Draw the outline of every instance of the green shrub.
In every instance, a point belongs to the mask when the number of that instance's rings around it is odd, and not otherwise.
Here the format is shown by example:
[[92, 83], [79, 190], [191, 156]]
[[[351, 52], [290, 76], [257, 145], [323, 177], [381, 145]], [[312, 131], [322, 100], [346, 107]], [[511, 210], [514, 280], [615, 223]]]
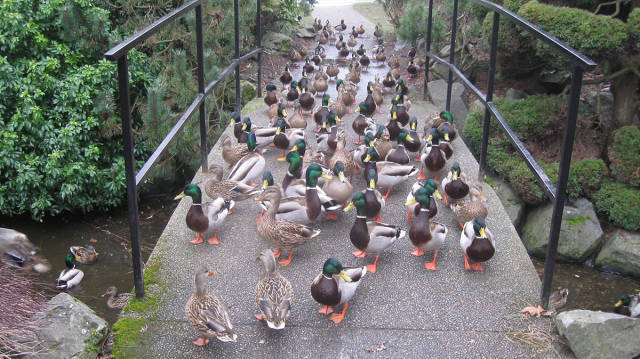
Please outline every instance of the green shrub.
[[637, 187], [640, 186], [640, 129], [635, 126], [625, 126], [618, 129], [614, 134], [612, 143], [608, 149], [608, 155], [610, 162], [610, 168], [612, 176], [618, 181]]
[[[605, 16], [596, 15], [591, 12], [580, 9], [547, 5], [533, 0], [520, 7], [518, 14], [563, 41], [568, 45], [589, 57], [596, 59], [606, 58], [611, 59], [624, 53], [624, 44], [628, 37], [626, 25], [622, 21]], [[554, 64], [563, 64], [562, 57], [557, 52], [539, 40], [537, 47], [539, 56], [554, 58]]]
[[629, 15], [627, 19], [627, 25], [629, 34], [631, 40], [630, 45], [634, 47], [636, 52], [640, 49], [640, 8], [634, 8]]
[[531, 0], [504, 0], [504, 5], [505, 7], [513, 12], [517, 13], [520, 8], [526, 3], [530, 1]]
[[593, 197], [595, 206], [598, 211], [608, 216], [608, 219], [614, 224], [628, 230], [640, 230], [640, 190], [631, 188], [624, 184], [620, 183], [603, 183], [601, 189], [595, 193]]
[[576, 162], [572, 162], [569, 174], [567, 186], [567, 194], [571, 197], [575, 198], [580, 196], [591, 197], [593, 193], [600, 188], [603, 178], [608, 175], [608, 171], [605, 162], [598, 158], [588, 158]]

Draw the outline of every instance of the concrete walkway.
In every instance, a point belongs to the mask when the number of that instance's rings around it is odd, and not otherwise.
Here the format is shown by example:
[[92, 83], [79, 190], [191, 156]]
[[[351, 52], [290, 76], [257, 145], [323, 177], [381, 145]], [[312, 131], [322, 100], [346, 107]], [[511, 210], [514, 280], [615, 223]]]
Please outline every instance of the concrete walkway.
[[[192, 201], [188, 198], [181, 201], [157, 244], [149, 262], [159, 268], [152, 278], [155, 284], [148, 286], [148, 296], [157, 302], [142, 312], [126, 310], [123, 317], [144, 319], [144, 329], [139, 342], [124, 350], [129, 358], [251, 358], [255, 357], [290, 358], [402, 358], [554, 357], [550, 319], [528, 319], [518, 313], [522, 307], [539, 302], [540, 281], [526, 251], [495, 193], [488, 184], [482, 184], [490, 211], [487, 222], [496, 237], [497, 252], [482, 272], [466, 272], [459, 244], [460, 231], [453, 213], [440, 202], [436, 219], [450, 228], [445, 244], [439, 253], [436, 272], [425, 271], [423, 263], [432, 256], [416, 257], [409, 254], [414, 249], [408, 238], [399, 241], [379, 258], [377, 274], [367, 274], [350, 305], [345, 320], [338, 325], [316, 311], [320, 307], [310, 296], [310, 284], [328, 257], [335, 257], [345, 265], [364, 265], [372, 262], [373, 258], [357, 259], [350, 254], [354, 250], [348, 234], [355, 218], [355, 211], [341, 214], [337, 222], [318, 221], [312, 225], [322, 230], [322, 234], [295, 250], [292, 263], [280, 272], [292, 282], [295, 294], [292, 312], [284, 331], [272, 331], [252, 317], [256, 311], [254, 288], [263, 267], [252, 260], [268, 245], [257, 236], [254, 220], [260, 211], [252, 200], [237, 203], [234, 213], [219, 230], [220, 245], [193, 245], [188, 242], [194, 235], [185, 225], [185, 215]], [[228, 308], [239, 337], [237, 344], [213, 341], [202, 349], [191, 344], [198, 334], [185, 319], [184, 306], [193, 290], [193, 274], [202, 263], [218, 273], [208, 281], [207, 289], [221, 298]], [[403, 203], [414, 179], [394, 188], [382, 216], [384, 222], [409, 228]], [[340, 18], [349, 19], [348, 23], [364, 23], [371, 41], [373, 25], [349, 7], [332, 8], [319, 7], [313, 15], [338, 23]], [[478, 165], [460, 138], [453, 142], [454, 158], [472, 178], [477, 174]], [[248, 115], [257, 127], [267, 124], [266, 107], [260, 98], [246, 105], [243, 116]], [[410, 114], [419, 117], [420, 134], [425, 115], [441, 109], [418, 100], [413, 92]], [[274, 161], [280, 151], [271, 150], [266, 154], [267, 164], [277, 182], [281, 182], [286, 170], [285, 164]], [[356, 140], [350, 124], [355, 115], [345, 115], [348, 144]], [[209, 163], [223, 163], [218, 144], [211, 151]], [[354, 187], [359, 191], [366, 186], [361, 176], [354, 176]], [[380, 124], [387, 123], [386, 111], [373, 117]], [[203, 177], [198, 173], [193, 182], [203, 184]], [[310, 125], [307, 130], [308, 141], [314, 139]]]

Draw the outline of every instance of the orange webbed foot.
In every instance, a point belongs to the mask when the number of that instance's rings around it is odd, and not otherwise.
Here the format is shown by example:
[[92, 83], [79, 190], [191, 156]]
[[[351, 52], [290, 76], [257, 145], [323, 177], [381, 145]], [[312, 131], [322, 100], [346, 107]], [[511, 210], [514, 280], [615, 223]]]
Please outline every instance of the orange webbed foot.
[[484, 271], [484, 268], [481, 263], [477, 262], [476, 263], [470, 264], [470, 266], [471, 270], [478, 271]]
[[190, 241], [190, 243], [195, 245], [198, 244], [203, 243], [203, 240], [201, 234], [198, 234], [198, 237], [195, 238]]
[[466, 255], [463, 251], [463, 255], [465, 266], [465, 270], [471, 270], [471, 268], [468, 262], [468, 260]]
[[280, 248], [279, 247], [277, 251], [273, 253], [275, 258], [279, 258], [280, 257], [282, 253], [282, 249]]
[[283, 267], [287, 266], [291, 263], [292, 259], [292, 251], [289, 251], [289, 257], [286, 259], [279, 261], [280, 266], [284, 266]]
[[357, 250], [351, 253], [357, 258], [362, 258], [366, 257], [366, 253], [365, 251]]
[[220, 244], [220, 242], [217, 236], [217, 232], [218, 231], [214, 232], [214, 236], [213, 237], [208, 239], [208, 243], [211, 245], [216, 245]]
[[194, 341], [192, 343], [197, 346], [206, 346], [209, 342], [209, 340], [204, 336], [201, 337]]
[[327, 214], [326, 219], [327, 220], [331, 220], [333, 221], [338, 220], [338, 216], [334, 213], [331, 212]]
[[344, 318], [348, 307], [348, 303], [345, 303], [343, 309], [341, 313], [335, 313], [331, 315], [330, 320], [332, 320], [335, 324], [339, 324]]
[[434, 257], [432, 261], [424, 263], [425, 267], [426, 270], [430, 270], [434, 271], [437, 269], [436, 266], [436, 261], [438, 253], [437, 254], [437, 250], [434, 254]]
[[318, 313], [325, 314], [323, 315], [328, 315], [334, 312], [333, 307], [326, 305], [322, 307], [318, 310]]
[[264, 321], [264, 318], [262, 314], [255, 314], [254, 316], [257, 320], [262, 321]]
[[424, 251], [423, 250], [419, 248], [415, 248], [410, 254], [414, 256], [422, 256], [424, 255]]

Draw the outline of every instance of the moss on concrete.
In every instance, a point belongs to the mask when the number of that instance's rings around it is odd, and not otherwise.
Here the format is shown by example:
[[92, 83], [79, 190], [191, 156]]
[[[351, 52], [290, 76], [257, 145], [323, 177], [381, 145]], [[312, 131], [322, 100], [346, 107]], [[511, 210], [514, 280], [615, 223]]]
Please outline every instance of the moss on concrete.
[[127, 318], [121, 318], [113, 325], [114, 339], [114, 346], [112, 352], [116, 359], [123, 358], [134, 358], [131, 354], [133, 349], [140, 345], [143, 337], [142, 329], [147, 323], [146, 319], [141, 318], [137, 319]]

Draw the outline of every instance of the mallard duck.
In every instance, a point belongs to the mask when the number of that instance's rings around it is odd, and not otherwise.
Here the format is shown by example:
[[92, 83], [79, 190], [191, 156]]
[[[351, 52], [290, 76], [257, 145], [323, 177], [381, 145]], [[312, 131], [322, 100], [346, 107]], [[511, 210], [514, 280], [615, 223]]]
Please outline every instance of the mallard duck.
[[340, 33], [346, 30], [347, 29], [347, 25], [344, 23], [344, 19], [341, 19], [341, 20], [340, 24], [336, 25], [334, 28], [340, 32]]
[[270, 117], [272, 118], [272, 120], [270, 124], [271, 127], [277, 127], [278, 121], [282, 120], [285, 124], [285, 129], [289, 129], [292, 127], [286, 117], [287, 116], [286, 107], [281, 101], [271, 106], [276, 106], [276, 112], [274, 117]]
[[322, 30], [323, 28], [323, 26], [320, 19], [315, 18], [313, 26], [315, 31], [317, 32]]
[[356, 30], [359, 35], [361, 35], [365, 33], [365, 29], [363, 25], [364, 24], [360, 24], [360, 25]]
[[84, 276], [83, 271], [75, 268], [76, 257], [70, 252], [65, 255], [65, 264], [67, 268], [61, 271], [56, 281], [56, 288], [63, 290], [70, 289], [75, 286], [79, 285]]
[[283, 86], [283, 91], [287, 88], [290, 83], [292, 82], [293, 78], [290, 72], [290, 68], [288, 63], [287, 65], [286, 63], [284, 71], [281, 74], [279, 79]]
[[622, 315], [629, 316], [633, 318], [640, 318], [640, 297], [636, 294], [631, 295], [625, 295], [621, 296], [614, 306], [614, 312]]
[[384, 33], [383, 32], [377, 24], [376, 24], [374, 32], [374, 36], [377, 38], [379, 38], [383, 37]]
[[352, 176], [355, 171], [356, 167], [353, 157], [353, 152], [348, 152], [345, 150], [346, 142], [346, 137], [341, 135], [337, 141], [336, 149], [333, 153], [333, 155], [329, 161], [329, 167], [333, 169], [337, 162], [342, 162], [344, 174], [348, 176]]
[[351, 35], [347, 41], [346, 43], [347, 45], [351, 50], [352, 52], [353, 48], [357, 45], [357, 40], [355, 40], [355, 35], [354, 37], [352, 33]]
[[272, 142], [277, 130], [277, 127], [253, 127], [251, 119], [248, 117], [243, 118], [243, 133], [238, 140], [239, 143], [248, 143], [248, 139], [251, 132], [255, 136], [256, 146], [266, 146]]
[[431, 175], [438, 184], [439, 182], [437, 178], [441, 170], [445, 167], [446, 161], [446, 155], [440, 145], [438, 129], [432, 129], [430, 135], [426, 140], [424, 149], [421, 158], [422, 167], [418, 179], [427, 179], [423, 172], [424, 168], [430, 177]]
[[326, 79], [322, 76], [320, 78], [315, 80], [313, 84], [314, 87], [318, 94], [322, 93], [324, 95], [328, 89], [328, 84]]
[[333, 102], [329, 95], [325, 93], [322, 98], [322, 101], [321, 106], [314, 110], [314, 119], [316, 123], [316, 131], [321, 126], [322, 122], [322, 118], [325, 117], [328, 119], [329, 113], [330, 112], [329, 108], [329, 104]]
[[343, 42], [341, 47], [338, 52], [339, 57], [341, 62], [347, 61], [346, 60], [346, 58], [349, 54], [350, 53], [345, 42]]
[[245, 126], [243, 122], [241, 120], [239, 113], [235, 112], [231, 112], [231, 118], [229, 126], [233, 128], [233, 131], [234, 135], [238, 141], [239, 142], [241, 142], [240, 139], [242, 135], [245, 130]]
[[358, 84], [359, 83], [361, 78], [360, 79], [361, 74], [359, 69], [355, 68], [354, 68], [347, 74], [349, 81], [354, 84]]
[[367, 206], [365, 196], [362, 192], [357, 192], [353, 194], [351, 203], [343, 210], [346, 211], [357, 207], [357, 215], [350, 232], [350, 237], [352, 244], [358, 249], [352, 254], [359, 258], [364, 258], [368, 254], [374, 254], [376, 257], [373, 264], [367, 265], [367, 272], [376, 273], [379, 256], [383, 251], [391, 246], [395, 241], [404, 237], [406, 232], [395, 226], [374, 221], [366, 221], [367, 213]]
[[202, 266], [196, 271], [195, 278], [195, 288], [194, 292], [188, 300], [185, 306], [185, 313], [188, 320], [202, 336], [192, 343], [198, 346], [206, 346], [209, 342], [209, 338], [216, 338], [223, 342], [236, 342], [237, 336], [230, 320], [227, 308], [224, 305], [215, 295], [207, 293], [204, 284], [204, 280], [208, 277], [215, 275], [215, 272], [209, 271], [206, 267]]
[[405, 141], [412, 141], [413, 139], [408, 133], [408, 131], [402, 128], [397, 137], [397, 146], [388, 152], [384, 160], [387, 161], [405, 165], [410, 162], [410, 158], [404, 146]]
[[27, 271], [33, 268], [35, 271], [41, 273], [49, 271], [51, 267], [48, 261], [44, 258], [36, 254], [38, 248], [30, 242], [25, 234], [12, 229], [4, 228], [0, 228], [0, 262], [10, 266], [20, 268]]
[[208, 244], [220, 244], [219, 240], [217, 236], [217, 227], [219, 227], [235, 204], [233, 200], [225, 200], [221, 197], [217, 197], [213, 202], [208, 202], [202, 203], [202, 196], [200, 188], [195, 184], [191, 183], [186, 185], [184, 191], [175, 197], [175, 201], [181, 199], [187, 196], [191, 197], [193, 201], [191, 206], [186, 216], [186, 223], [188, 228], [198, 233], [198, 236], [189, 242], [193, 244], [199, 244], [203, 242], [202, 234], [214, 232], [213, 237], [208, 240]]
[[[465, 270], [483, 271], [484, 269], [481, 263], [487, 261], [492, 258], [495, 252], [495, 243], [492, 232], [487, 228], [484, 217], [476, 217], [474, 220], [466, 222], [463, 228], [460, 238], [460, 246], [462, 250], [465, 264]], [[469, 264], [469, 260], [474, 262]]]
[[278, 112], [279, 112], [280, 105], [284, 106], [281, 99], [280, 99], [275, 103], [267, 108], [267, 115], [269, 119], [272, 119], [271, 124], [274, 125], [273, 121], [277, 121]]
[[417, 50], [418, 49], [414, 46], [415, 47], [411, 47], [408, 53], [407, 57], [410, 58], [414, 58], [416, 54]]
[[373, 82], [369, 81], [367, 85], [367, 95], [364, 101], [364, 102], [366, 106], [366, 110], [364, 113], [365, 117], [371, 118], [375, 112], [377, 106], [373, 97]]
[[[317, 311], [326, 315], [333, 313], [330, 318], [334, 323], [339, 324], [344, 318], [349, 304], [348, 302], [354, 296], [356, 291], [367, 271], [367, 267], [344, 267], [337, 259], [329, 258], [324, 263], [322, 272], [313, 281], [311, 287], [311, 293], [314, 300], [324, 306]], [[342, 304], [344, 304], [342, 312], [339, 314], [334, 312], [333, 308]]]
[[469, 186], [467, 183], [466, 175], [462, 171], [458, 162], [454, 162], [447, 176], [443, 179], [442, 184], [445, 193], [444, 200], [444, 204], [454, 203], [463, 199], [469, 194]]
[[[375, 138], [373, 132], [367, 131], [365, 135], [361, 145], [357, 146], [353, 153], [353, 160], [356, 165], [355, 172], [358, 173], [360, 169], [364, 169], [365, 165], [363, 161], [366, 157], [368, 150], [370, 146], [374, 146], [375, 142]], [[367, 177], [366, 171], [364, 174], [365, 178]]]
[[360, 56], [359, 61], [360, 65], [362, 65], [363, 69], [362, 71], [364, 72], [368, 72], [368, 68], [370, 64], [370, 59], [367, 55], [365, 50], [364, 53]]
[[287, 102], [287, 106], [291, 107], [293, 102], [295, 102], [299, 97], [299, 89], [297, 81], [293, 81], [290, 86], [286, 96]]
[[302, 55], [298, 52], [296, 48], [292, 47], [291, 47], [289, 51], [289, 60], [290, 58], [291, 62], [296, 63], [302, 60]]
[[406, 95], [408, 94], [408, 88], [404, 82], [405, 81], [401, 78], [398, 78], [397, 77], [395, 90], [397, 94], [401, 95], [402, 98]]
[[368, 123], [365, 117], [365, 113], [367, 113], [367, 106], [365, 102], [361, 102], [356, 110], [360, 114], [352, 121], [352, 128], [358, 136], [358, 141], [354, 143], [358, 145], [362, 144], [360, 137], [365, 135], [365, 130], [367, 129]]
[[457, 132], [457, 128], [453, 122], [453, 118], [452, 114], [448, 111], [442, 111], [439, 115], [440, 118], [444, 120], [438, 127], [438, 131], [443, 134], [444, 140], [448, 142], [452, 141], [456, 138]]
[[[223, 168], [215, 163], [210, 169], [212, 175], [212, 178], [205, 183], [205, 193], [211, 198], [221, 197], [225, 200], [241, 201], [249, 198], [257, 194], [259, 190], [251, 186], [241, 182], [234, 181], [229, 179], [225, 180], [223, 178]], [[231, 208], [227, 214], [232, 214], [233, 210]]]
[[417, 68], [414, 63], [413, 58], [410, 58], [408, 62], [407, 70], [408, 74], [408, 79], [410, 79], [414, 77], [417, 73]]
[[228, 170], [243, 157], [249, 153], [248, 146], [244, 143], [240, 143], [233, 145], [231, 140], [228, 135], [224, 134], [221, 139], [222, 146], [221, 147], [222, 152], [222, 156], [226, 163], [228, 163]]
[[351, 198], [353, 191], [353, 186], [350, 182], [346, 180], [345, 175], [345, 164], [341, 161], [336, 161], [332, 168], [334, 174], [333, 178], [325, 182], [322, 188], [326, 194], [338, 203], [344, 203]]
[[326, 73], [329, 77], [329, 81], [332, 79], [336, 81], [340, 71], [338, 66], [334, 63], [331, 63], [327, 68]]
[[288, 149], [294, 146], [294, 145], [298, 139], [303, 139], [305, 134], [303, 129], [286, 129], [285, 123], [283, 119], [280, 119], [277, 124], [277, 130], [273, 140], [274, 146], [282, 150], [282, 157], [278, 158], [277, 161], [285, 161], [285, 154]]
[[[393, 52], [388, 61], [388, 65], [393, 69], [398, 68], [400, 65], [399, 59]], [[396, 79], [398, 78], [394, 76], [395, 80]]]
[[560, 309], [564, 307], [567, 303], [569, 293], [569, 289], [567, 288], [562, 288], [562, 289], [552, 292], [549, 298], [549, 303], [552, 308], [557, 312]]
[[265, 321], [269, 328], [280, 330], [285, 328], [286, 320], [290, 314], [294, 296], [292, 285], [286, 278], [279, 273], [274, 255], [270, 249], [265, 249], [255, 261], [261, 260], [265, 268], [265, 272], [261, 274], [260, 278], [255, 289], [255, 300], [260, 314], [255, 316], [258, 320]]
[[331, 110], [335, 110], [337, 114], [337, 116], [341, 118], [344, 117], [347, 112], [347, 108], [344, 103], [343, 98], [344, 94], [344, 90], [340, 89], [337, 99], [334, 103], [331, 104], [330, 108]]
[[383, 125], [379, 125], [375, 131], [375, 137], [376, 141], [374, 145], [378, 155], [379, 155], [379, 159], [376, 159], [377, 162], [385, 158], [391, 149], [392, 151], [393, 146], [390, 140], [390, 135], [388, 129]]
[[108, 298], [107, 303], [107, 307], [113, 309], [122, 309], [126, 305], [129, 300], [134, 297], [134, 294], [125, 292], [123, 293], [118, 293], [116, 286], [110, 286], [102, 296], [103, 297], [107, 296]]
[[308, 123], [307, 120], [302, 117], [298, 111], [294, 111], [294, 112], [290, 118], [288, 119], [289, 123], [293, 129], [294, 128], [304, 129], [306, 128]]
[[314, 53], [312, 57], [311, 56], [311, 61], [316, 65], [314, 66], [319, 66], [322, 60], [322, 59], [321, 55], [320, 57], [321, 49], [325, 49], [321, 45], [327, 42], [328, 42], [328, 33], [325, 37], [323, 33], [320, 33], [319, 36], [318, 46], [314, 49]]
[[401, 126], [406, 126], [409, 122], [410, 118], [408, 113], [408, 109], [406, 107], [404, 103], [404, 96], [399, 93], [398, 93], [396, 97], [396, 101], [397, 111], [398, 121], [403, 125]]
[[[429, 218], [435, 217], [438, 211], [436, 202], [433, 198], [434, 196], [439, 199], [442, 199], [442, 197], [437, 189], [437, 184], [433, 179], [429, 179], [423, 185], [419, 182], [414, 183], [410, 192], [407, 196], [406, 202], [412, 202], [410, 198], [414, 198], [418, 190], [422, 188], [426, 189], [430, 197], [429, 209]], [[420, 202], [416, 202], [406, 206], [408, 212], [407, 217], [407, 221], [411, 223], [412, 219], [411, 214], [418, 215], [422, 208]]]
[[251, 181], [261, 176], [265, 166], [265, 160], [260, 151], [256, 151], [256, 136], [254, 133], [250, 133], [248, 139], [247, 145], [250, 153], [241, 158], [230, 171], [228, 179], [231, 180], [251, 185]]
[[264, 215], [257, 225], [257, 231], [260, 237], [270, 244], [279, 248], [275, 255], [277, 257], [281, 256], [282, 248], [289, 250], [289, 258], [278, 263], [282, 266], [288, 266], [292, 259], [292, 249], [305, 243], [312, 238], [320, 234], [320, 230], [311, 228], [304, 225], [280, 219], [276, 219], [276, 211], [280, 205], [281, 197], [281, 191], [276, 187], [268, 187], [257, 200], [261, 201], [266, 200], [270, 202], [270, 206], [266, 211]]
[[306, 73], [307, 74], [311, 74], [315, 71], [315, 67], [312, 63], [311, 65], [311, 61], [309, 57], [306, 57], [305, 62], [304, 66], [303, 64], [303, 69]]
[[392, 75], [395, 80], [400, 80], [401, 78], [401, 73], [399, 67], [392, 67], [390, 71]]
[[448, 231], [447, 227], [441, 223], [429, 221], [431, 196], [425, 188], [420, 188], [416, 193], [415, 197], [410, 198], [404, 205], [409, 206], [418, 202], [421, 208], [419, 212], [413, 220], [409, 232], [409, 237], [416, 249], [410, 253], [415, 256], [420, 256], [424, 255], [424, 251], [434, 251], [433, 261], [424, 263], [426, 270], [436, 270], [436, 261], [438, 251], [444, 242]]
[[338, 37], [338, 40], [336, 41], [335, 46], [337, 50], [341, 50], [342, 48], [342, 47], [346, 46], [346, 43], [344, 42], [344, 38], [342, 34], [341, 33]]
[[365, 202], [366, 215], [368, 220], [381, 221], [381, 213], [386, 204], [385, 199], [380, 192], [376, 189], [377, 181], [377, 171], [375, 167], [366, 169], [366, 178], [367, 188], [360, 192], [364, 194]]
[[313, 106], [315, 101], [313, 96], [308, 92], [308, 88], [305, 86], [301, 87], [302, 91], [298, 101], [300, 105], [300, 112], [301, 116], [305, 117], [305, 111], [310, 112], [312, 116], [313, 114]]
[[393, 90], [395, 86], [395, 81], [391, 73], [392, 72], [387, 72], [386, 76], [385, 77], [382, 81], [382, 85], [383, 84], [385, 88], [385, 92], [391, 93]]
[[350, 90], [351, 86], [350, 86], [345, 83], [344, 83], [342, 79], [339, 79], [336, 84], [336, 88], [340, 94], [341, 95], [343, 104], [349, 108], [349, 113], [353, 113], [353, 109], [351, 107], [355, 102], [355, 96]]
[[264, 97], [264, 101], [267, 106], [270, 106], [278, 102], [278, 99], [276, 94], [276, 90], [277, 90], [276, 86], [270, 83], [266, 85], [266, 92]]
[[451, 205], [451, 209], [457, 217], [460, 227], [463, 227], [463, 224], [472, 220], [477, 217], [481, 217], [486, 218], [488, 215], [488, 210], [483, 202], [487, 200], [483, 195], [479, 186], [475, 185], [470, 185], [470, 193], [471, 197], [470, 200], [460, 201]]
[[360, 44], [360, 47], [356, 50], [356, 54], [359, 56], [362, 56], [365, 52], [364, 44]]
[[324, 164], [325, 162], [325, 156], [321, 152], [315, 151], [312, 149], [307, 149], [305, 140], [298, 140], [295, 146], [290, 150], [297, 152], [303, 159], [303, 171], [307, 171], [306, 170], [311, 163]]
[[[384, 100], [382, 89], [379, 87], [374, 86], [372, 94], [375, 103], [378, 110], [377, 113], [382, 113], [382, 104]], [[379, 80], [378, 78], [377, 81]]]
[[[413, 175], [417, 174], [418, 170], [414, 167], [409, 165], [402, 165], [397, 163], [385, 161], [377, 161], [375, 165], [377, 172], [378, 179], [377, 184], [382, 187], [386, 187], [387, 191], [383, 198], [387, 199], [393, 186], [406, 181]], [[366, 163], [372, 160], [371, 151], [371, 146], [370, 151], [364, 161]]]
[[93, 246], [89, 245], [87, 247], [77, 246], [72, 246], [68, 249], [74, 256], [77, 262], [84, 264], [90, 264], [95, 263], [98, 259], [98, 254]]
[[[409, 122], [409, 134], [413, 141], [405, 141], [405, 148], [410, 152], [416, 153], [420, 152], [422, 145], [422, 141], [421, 137], [417, 131], [417, 119], [414, 115]], [[414, 160], [418, 161], [421, 160], [419, 156]]]

